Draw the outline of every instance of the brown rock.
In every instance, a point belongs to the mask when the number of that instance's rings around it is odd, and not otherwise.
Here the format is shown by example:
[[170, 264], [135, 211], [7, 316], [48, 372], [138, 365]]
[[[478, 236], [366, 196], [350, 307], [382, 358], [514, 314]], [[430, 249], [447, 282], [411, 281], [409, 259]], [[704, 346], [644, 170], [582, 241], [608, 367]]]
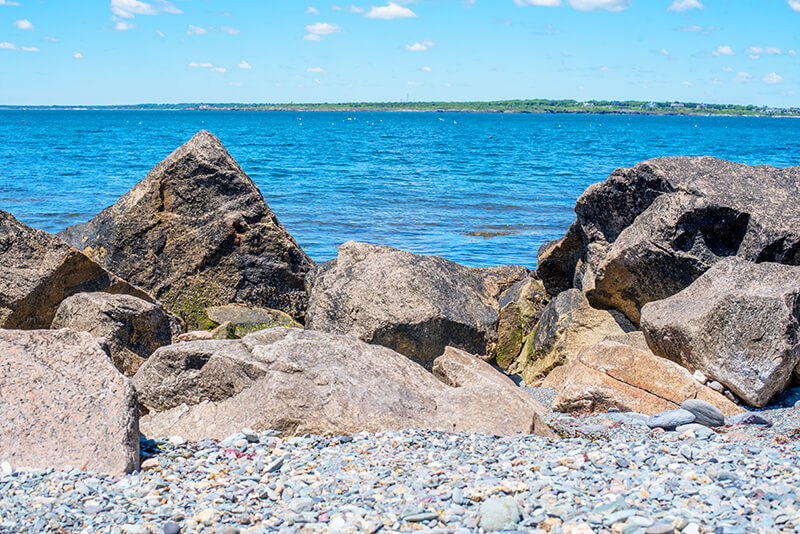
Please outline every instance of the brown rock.
[[587, 347], [582, 350], [576, 362], [571, 366], [554, 402], [554, 410], [568, 412], [601, 412], [613, 407], [623, 411], [632, 411], [648, 414], [679, 408], [682, 402], [691, 398], [697, 398], [713, 403], [727, 416], [744, 411], [718, 393], [698, 383], [687, 370], [671, 361], [654, 355], [650, 352], [612, 341], [604, 341]]
[[184, 333], [177, 336], [177, 343], [203, 340], [209, 340], [213, 339], [213, 335], [210, 331], [200, 330], [195, 330]]
[[203, 130], [151, 170], [147, 176], [117, 202], [87, 223], [68, 228], [58, 235], [86, 253], [107, 269], [151, 292], [173, 313], [184, 319], [188, 328], [197, 328], [203, 321], [203, 309], [208, 306], [238, 302], [282, 310], [301, 320], [308, 304], [303, 279], [313, 263], [281, 225], [266, 203], [257, 187], [238, 165], [215, 136]]
[[0, 211], [0, 299], [0, 328], [13, 329], [48, 329], [60, 303], [66, 298], [79, 292], [98, 291], [129, 294], [152, 301], [152, 297], [110, 273], [72, 247], [46, 232], [28, 227], [8, 213]]
[[7, 461], [16, 469], [62, 469], [68, 465], [84, 470], [121, 475], [139, 468], [139, 438], [136, 396], [130, 381], [117, 371], [110, 360], [89, 333], [66, 330], [34, 331], [0, 330], [0, 460]]
[[518, 357], [526, 337], [538, 322], [544, 308], [547, 303], [547, 299], [541, 281], [531, 278], [527, 278], [517, 283], [503, 293], [497, 301], [500, 309], [497, 328], [498, 338], [495, 359], [498, 366], [504, 369], [508, 369]]
[[449, 387], [409, 359], [385, 347], [367, 344], [351, 337], [291, 328], [271, 328], [246, 336], [240, 340], [190, 342], [161, 348], [146, 361], [134, 378], [142, 410], [150, 413], [142, 417], [141, 428], [149, 436], [180, 435], [188, 439], [198, 439], [204, 436], [221, 439], [246, 427], [256, 430], [277, 429], [286, 434], [347, 434], [360, 431], [415, 428], [508, 435], [527, 434], [534, 430], [534, 419], [520, 414], [531, 413], [530, 405], [512, 398], [505, 404], [486, 403], [497, 391], [481, 385]]
[[527, 338], [521, 353], [514, 367], [528, 385], [539, 384], [549, 372], [558, 366], [571, 363], [583, 347], [599, 342], [609, 336], [624, 334], [635, 329], [627, 319], [617, 312], [592, 308], [583, 293], [575, 289], [571, 289], [560, 294], [545, 307], [537, 324]]
[[158, 304], [153, 304], [129, 295], [113, 295], [105, 293], [80, 293], [64, 300], [59, 307], [51, 325], [53, 329], [69, 328], [90, 333], [94, 337], [104, 337], [114, 365], [126, 376], [133, 376], [143, 362], [159, 347], [172, 344], [173, 327], [171, 319]]
[[556, 438], [556, 434], [546, 425], [540, 416], [547, 413], [547, 409], [529, 395], [504, 374], [494, 369], [491, 365], [475, 356], [453, 347], [447, 347], [444, 353], [435, 360], [433, 366], [433, 373], [439, 380], [452, 387], [477, 386], [487, 388], [487, 398], [493, 403], [525, 406], [529, 408], [523, 414], [514, 414], [515, 417], [534, 418], [534, 434], [541, 437]]

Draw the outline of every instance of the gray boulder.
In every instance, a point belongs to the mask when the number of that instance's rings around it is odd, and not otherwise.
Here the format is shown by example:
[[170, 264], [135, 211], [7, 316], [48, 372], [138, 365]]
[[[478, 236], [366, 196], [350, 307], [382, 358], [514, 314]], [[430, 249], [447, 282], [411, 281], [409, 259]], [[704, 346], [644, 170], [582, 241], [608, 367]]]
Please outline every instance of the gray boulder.
[[8, 461], [14, 469], [64, 469], [68, 466], [82, 470], [121, 475], [139, 468], [139, 438], [136, 396], [130, 381], [116, 370], [107, 355], [89, 333], [68, 330], [48, 331], [0, 330], [0, 454], [0, 461]]
[[645, 305], [642, 315], [642, 328], [649, 345], [657, 355], [672, 359], [693, 372], [698, 369], [710, 379], [720, 382], [751, 406], [761, 407], [788, 385], [800, 358], [800, 268], [773, 263], [753, 263], [737, 258], [728, 258], [721, 261], [683, 291], [670, 298]]
[[695, 415], [687, 410], [681, 409], [672, 409], [655, 414], [650, 416], [647, 421], [647, 425], [651, 428], [661, 428], [667, 430], [672, 430], [677, 427], [689, 424], [695, 422]]
[[650, 302], [666, 298], [681, 291], [723, 257], [736, 256], [751, 261], [800, 265], [800, 167], [778, 168], [767, 166], [748, 166], [709, 157], [675, 157], [649, 160], [629, 169], [616, 169], [605, 182], [590, 186], [576, 202], [577, 221], [563, 239], [540, 249], [538, 271], [548, 290], [562, 288], [571, 280], [572, 286], [584, 291], [593, 306], [619, 309], [638, 325], [641, 307]]
[[421, 366], [388, 348], [368, 344], [350, 337], [300, 329], [279, 327], [256, 332], [239, 340], [187, 342], [159, 349], [143, 364], [133, 379], [144, 415], [140, 424], [143, 432], [150, 436], [180, 435], [188, 439], [206, 437], [221, 439], [245, 427], [258, 431], [275, 428], [286, 434], [347, 434], [362, 431], [414, 428], [510, 435], [534, 432], [536, 413], [529, 404], [510, 396], [496, 405], [486, 400], [504, 396], [502, 388], [486, 383], [451, 387], [438, 380]]
[[152, 169], [148, 175], [116, 203], [87, 223], [68, 228], [58, 235], [83, 251], [106, 269], [149, 291], [159, 299], [169, 311], [184, 319], [190, 329], [202, 324], [204, 307], [235, 302], [278, 309], [302, 320], [307, 304], [303, 278], [313, 263], [278, 221], [264, 200], [258, 188], [233, 159], [216, 137], [206, 131], [201, 131]]
[[725, 417], [722, 411], [716, 406], [709, 402], [699, 399], [688, 399], [681, 404], [681, 409], [691, 412], [695, 417], [695, 423], [711, 427], [717, 427], [725, 424]]
[[10, 214], [0, 210], [0, 295], [0, 329], [48, 329], [59, 305], [66, 298], [77, 293], [89, 291], [99, 291], [130, 294], [148, 300], [153, 300], [150, 296], [102, 268], [94, 261], [56, 237], [45, 232], [31, 228], [20, 222]]
[[111, 358], [118, 370], [127, 376], [132, 377], [144, 361], [158, 348], [172, 343], [173, 334], [180, 334], [179, 328], [171, 317], [158, 305], [127, 295], [114, 295], [103, 293], [80, 293], [64, 300], [59, 307], [51, 325], [52, 329], [70, 328], [74, 330], [88, 332], [93, 336], [105, 338]]
[[349, 242], [340, 246], [337, 258], [319, 266], [308, 276], [309, 305], [306, 324], [309, 329], [354, 336], [368, 343], [386, 346], [429, 368], [448, 345], [490, 358], [494, 353], [497, 341], [498, 297], [504, 289], [530, 274], [523, 267], [486, 269], [469, 268], [435, 256], [421, 256], [386, 246]]

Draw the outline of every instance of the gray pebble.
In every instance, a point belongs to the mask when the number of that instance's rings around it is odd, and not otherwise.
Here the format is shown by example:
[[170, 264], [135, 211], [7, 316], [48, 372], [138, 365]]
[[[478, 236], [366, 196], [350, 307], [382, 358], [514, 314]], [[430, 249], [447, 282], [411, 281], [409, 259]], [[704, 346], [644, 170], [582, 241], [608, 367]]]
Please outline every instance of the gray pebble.
[[679, 426], [691, 423], [695, 421], [695, 415], [688, 411], [681, 409], [674, 409], [659, 413], [649, 417], [647, 424], [650, 428], [662, 428], [666, 430], [672, 430]]
[[725, 418], [721, 410], [709, 402], [698, 399], [687, 399], [681, 404], [681, 408], [695, 415], [695, 423], [713, 427], [722, 426], [725, 422]]
[[481, 516], [479, 525], [484, 531], [489, 532], [503, 530], [506, 525], [515, 525], [520, 522], [522, 514], [521, 508], [515, 499], [511, 498], [500, 498], [494, 497], [483, 502], [480, 508], [480, 512]]

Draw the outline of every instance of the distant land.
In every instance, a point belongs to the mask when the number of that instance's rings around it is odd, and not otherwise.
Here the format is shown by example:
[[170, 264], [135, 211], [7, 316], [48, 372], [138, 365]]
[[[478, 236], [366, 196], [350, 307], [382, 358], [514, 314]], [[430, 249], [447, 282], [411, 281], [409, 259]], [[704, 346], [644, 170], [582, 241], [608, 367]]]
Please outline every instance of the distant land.
[[800, 107], [783, 108], [749, 105], [713, 104], [685, 102], [623, 101], [591, 100], [587, 101], [534, 99], [530, 100], [512, 100], [477, 102], [400, 102], [324, 103], [307, 104], [297, 103], [280, 104], [212, 103], [150, 104], [91, 106], [0, 106], [0, 110], [219, 110], [242, 111], [350, 111], [431, 112], [462, 112], [598, 114], [676, 115], [765, 116], [800, 117]]

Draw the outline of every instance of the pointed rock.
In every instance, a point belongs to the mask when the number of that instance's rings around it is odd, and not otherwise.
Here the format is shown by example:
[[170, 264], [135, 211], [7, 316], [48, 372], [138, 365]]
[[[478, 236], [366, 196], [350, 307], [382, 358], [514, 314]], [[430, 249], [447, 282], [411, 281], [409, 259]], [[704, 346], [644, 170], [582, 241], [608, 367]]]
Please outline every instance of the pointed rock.
[[150, 301], [154, 300], [150, 296], [108, 272], [79, 251], [46, 232], [28, 227], [6, 212], [0, 210], [0, 293], [0, 329], [48, 329], [58, 307], [65, 298], [81, 292], [97, 291], [128, 294]]
[[299, 320], [304, 317], [307, 301], [304, 285], [305, 274], [314, 264], [279, 222], [266, 203], [257, 187], [234, 160], [215, 136], [203, 130], [151, 170], [147, 176], [117, 202], [87, 223], [67, 228], [59, 235], [114, 273], [151, 292], [172, 312], [182, 317], [191, 329], [203, 321], [205, 306], [238, 302], [283, 310]]

